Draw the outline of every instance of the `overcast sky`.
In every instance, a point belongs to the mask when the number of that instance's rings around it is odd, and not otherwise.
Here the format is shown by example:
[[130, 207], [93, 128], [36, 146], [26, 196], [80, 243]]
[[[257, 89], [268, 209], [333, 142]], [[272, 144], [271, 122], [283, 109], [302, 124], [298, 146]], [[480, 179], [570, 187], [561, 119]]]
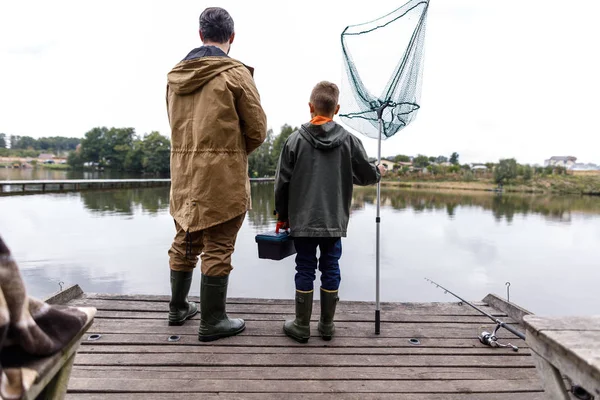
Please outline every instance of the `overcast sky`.
[[[134, 127], [140, 135], [154, 130], [170, 135], [165, 108], [166, 73], [193, 48], [199, 46], [198, 16], [205, 7], [216, 5], [226, 8], [236, 21], [236, 40], [229, 55], [255, 68], [255, 78], [270, 125], [277, 134], [282, 124], [299, 125], [309, 119], [307, 103], [312, 86], [322, 79], [340, 83], [343, 71], [339, 36], [345, 26], [372, 20], [402, 5], [404, 1], [263, 1], [221, 0], [218, 4], [199, 1], [26, 1], [0, 1], [0, 132], [37, 137], [58, 135], [81, 137], [94, 126]], [[462, 162], [493, 161], [503, 157], [516, 157], [520, 162], [539, 163], [553, 155], [573, 155], [583, 162], [600, 162], [600, 130], [597, 119], [600, 102], [600, 26], [600, 2], [593, 0], [575, 2], [534, 0], [433, 0], [430, 7], [425, 42], [425, 58], [421, 106], [417, 119], [409, 127], [383, 143], [383, 155], [408, 154], [447, 155], [457, 150]], [[369, 155], [376, 156], [376, 140], [362, 138]]]

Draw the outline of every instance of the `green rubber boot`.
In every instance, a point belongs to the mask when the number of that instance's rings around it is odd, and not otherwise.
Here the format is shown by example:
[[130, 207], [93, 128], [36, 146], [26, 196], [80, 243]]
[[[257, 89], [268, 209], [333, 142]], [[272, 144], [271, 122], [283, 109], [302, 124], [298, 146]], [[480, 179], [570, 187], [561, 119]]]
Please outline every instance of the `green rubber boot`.
[[295, 304], [296, 318], [293, 320], [289, 320], [284, 323], [284, 333], [291, 338], [301, 343], [307, 343], [310, 336], [310, 320], [312, 312], [313, 295], [313, 291], [308, 292], [296, 291], [295, 300]]
[[225, 337], [236, 335], [242, 332], [245, 328], [245, 323], [243, 319], [229, 319], [226, 313], [226, 304], [228, 280], [228, 276], [222, 277], [210, 277], [203, 274], [201, 280], [201, 317], [198, 335], [199, 341], [206, 342], [213, 341]]
[[336, 305], [339, 300], [338, 291], [328, 291], [321, 288], [320, 292], [321, 300], [321, 313], [320, 320], [318, 324], [318, 330], [322, 338], [327, 341], [331, 340], [335, 331], [335, 326], [333, 321], [336, 309]]
[[173, 326], [183, 325], [187, 319], [191, 318], [197, 314], [198, 310], [196, 304], [193, 302], [188, 302], [187, 298], [191, 285], [193, 272], [175, 271], [171, 270], [170, 280], [172, 296], [169, 305], [168, 325]]

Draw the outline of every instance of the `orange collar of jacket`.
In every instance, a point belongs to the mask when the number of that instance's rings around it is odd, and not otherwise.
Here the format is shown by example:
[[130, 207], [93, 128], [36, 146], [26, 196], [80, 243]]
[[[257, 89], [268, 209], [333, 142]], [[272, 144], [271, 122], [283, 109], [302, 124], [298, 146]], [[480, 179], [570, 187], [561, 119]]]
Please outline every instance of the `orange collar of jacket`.
[[333, 121], [333, 119], [328, 117], [317, 115], [319, 116], [315, 116], [310, 122], [311, 124], [318, 125], [322, 125], [327, 123]]

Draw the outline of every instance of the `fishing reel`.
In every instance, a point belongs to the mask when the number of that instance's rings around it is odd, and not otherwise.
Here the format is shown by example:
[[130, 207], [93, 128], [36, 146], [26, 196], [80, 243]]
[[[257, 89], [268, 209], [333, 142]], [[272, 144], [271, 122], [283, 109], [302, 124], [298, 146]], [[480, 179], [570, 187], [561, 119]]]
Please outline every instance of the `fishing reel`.
[[490, 347], [497, 348], [510, 348], [516, 352], [520, 349], [518, 347], [509, 343], [504, 344], [499, 342], [497, 336], [496, 337], [497, 332], [501, 327], [501, 325], [497, 325], [493, 332], [491, 333], [484, 331], [478, 336], [479, 341], [483, 344]]

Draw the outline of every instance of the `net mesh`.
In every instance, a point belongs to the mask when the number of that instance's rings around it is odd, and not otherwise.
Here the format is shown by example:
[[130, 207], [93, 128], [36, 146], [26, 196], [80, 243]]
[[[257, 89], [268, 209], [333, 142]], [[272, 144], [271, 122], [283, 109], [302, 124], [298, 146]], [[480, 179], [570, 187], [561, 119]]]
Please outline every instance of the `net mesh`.
[[428, 0], [412, 0], [385, 16], [370, 22], [348, 26], [341, 35], [341, 39], [345, 70], [341, 91], [341, 120], [351, 128], [369, 137], [379, 138], [378, 110], [385, 105], [382, 115], [383, 124], [382, 139], [389, 138], [405, 127], [415, 118], [419, 108], [423, 63], [423, 50]]

